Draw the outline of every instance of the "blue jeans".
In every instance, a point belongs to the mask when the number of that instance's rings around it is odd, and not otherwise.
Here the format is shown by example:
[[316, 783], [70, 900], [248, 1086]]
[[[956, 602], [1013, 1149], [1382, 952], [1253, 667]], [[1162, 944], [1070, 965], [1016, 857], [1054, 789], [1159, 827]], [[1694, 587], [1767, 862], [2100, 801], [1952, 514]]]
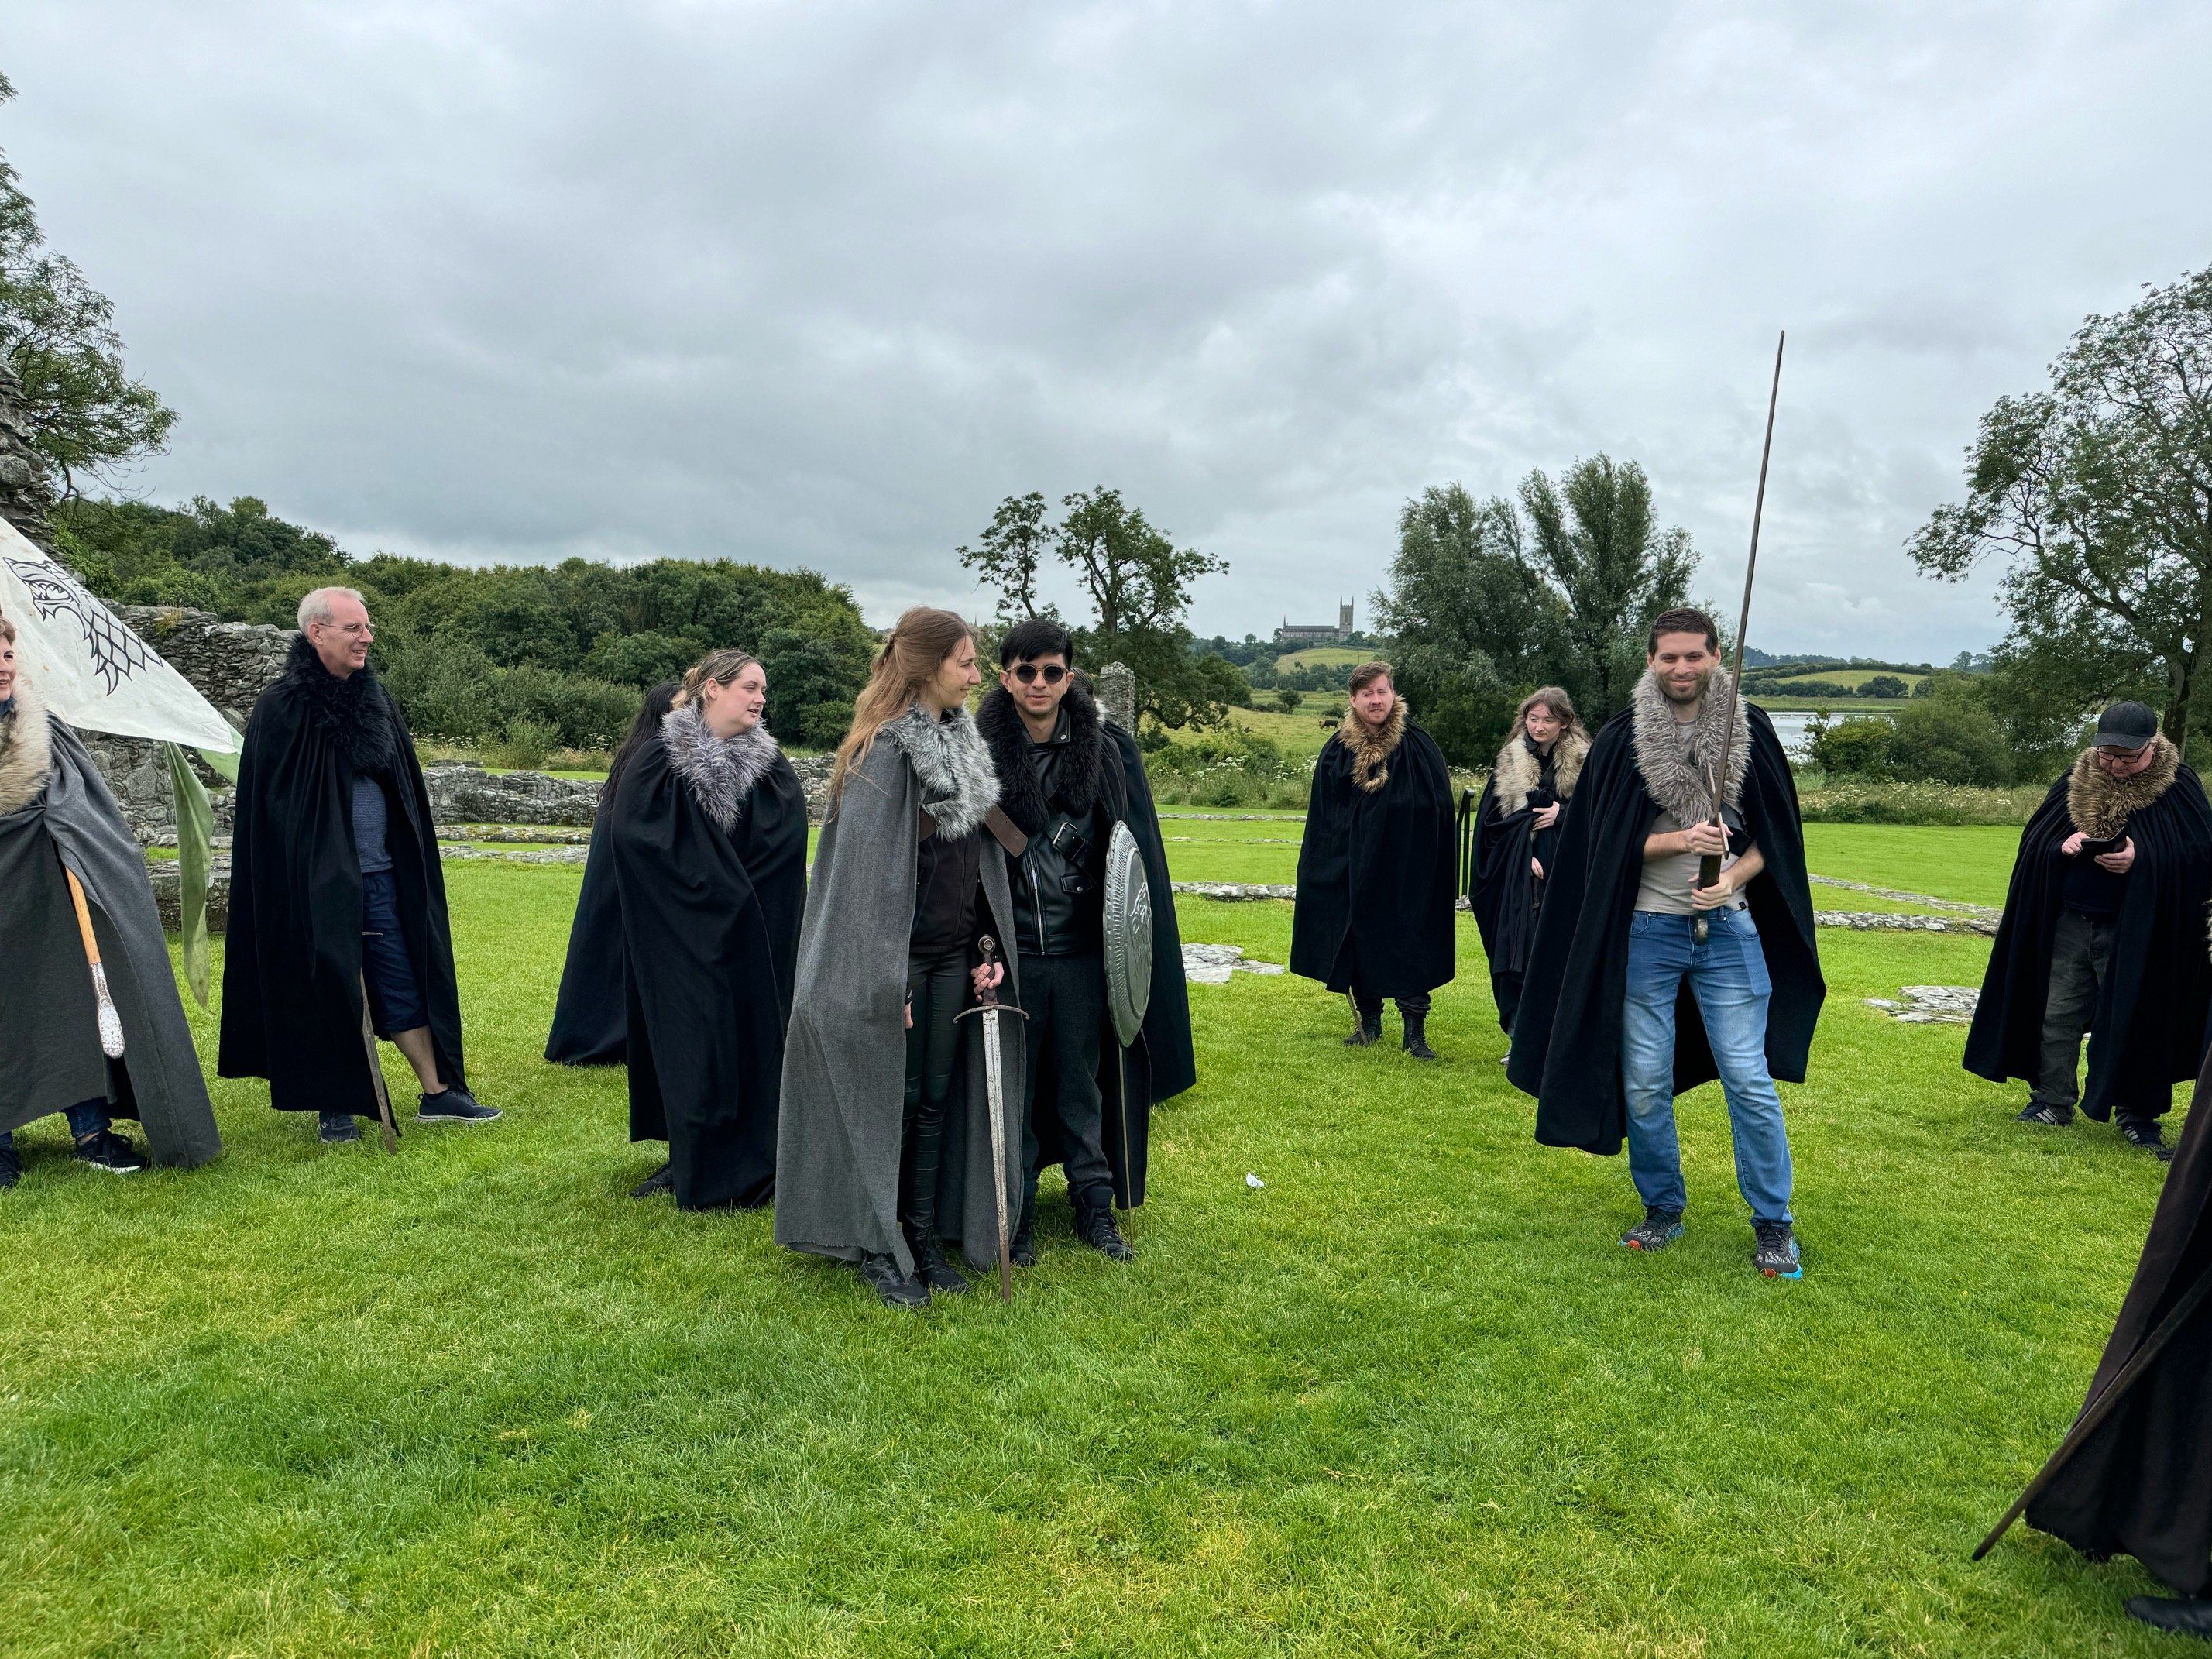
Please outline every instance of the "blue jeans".
[[1632, 1177], [1646, 1206], [1674, 1212], [1686, 1208], [1672, 1093], [1678, 988], [1687, 975], [1717, 1066], [1729, 1107], [1739, 1188], [1756, 1221], [1790, 1221], [1792, 1170], [1780, 1099], [1767, 1067], [1764, 1048], [1771, 984], [1754, 925], [1747, 909], [1712, 911], [1707, 943], [1694, 944], [1690, 916], [1638, 911], [1633, 917], [1630, 937], [1620, 1068], [1627, 1104], [1626, 1135]]
[[[65, 1109], [64, 1114], [73, 1136], [80, 1140], [112, 1127], [112, 1119], [107, 1110], [107, 1102], [102, 1097], [76, 1104]], [[12, 1146], [12, 1131], [0, 1133], [0, 1147]]]

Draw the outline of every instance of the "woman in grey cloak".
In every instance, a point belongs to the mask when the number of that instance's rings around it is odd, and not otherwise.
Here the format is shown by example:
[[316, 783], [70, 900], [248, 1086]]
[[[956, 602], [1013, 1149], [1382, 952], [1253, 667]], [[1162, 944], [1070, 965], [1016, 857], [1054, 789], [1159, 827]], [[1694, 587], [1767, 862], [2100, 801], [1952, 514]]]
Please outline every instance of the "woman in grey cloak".
[[968, 623], [949, 611], [916, 606], [902, 616], [878, 654], [838, 757], [802, 926], [793, 1010], [785, 1050], [776, 1169], [775, 1239], [785, 1246], [852, 1261], [888, 1305], [919, 1308], [932, 1293], [969, 1288], [940, 1248], [950, 1241], [974, 1264], [996, 1259], [1000, 1197], [1018, 1213], [1023, 1189], [1019, 1139], [1025, 1047], [1018, 1014], [999, 1020], [1004, 1132], [994, 1145], [981, 1018], [959, 1018], [972, 997], [995, 985], [1003, 1002], [1018, 1003], [1014, 957], [984, 965], [983, 943], [1006, 939], [1012, 904], [1003, 858], [981, 856], [983, 836], [1019, 836], [1000, 810], [993, 760], [963, 704], [979, 678]]
[[[140, 1119], [155, 1162], [188, 1167], [215, 1158], [222, 1146], [138, 844], [74, 730], [47, 710], [33, 685], [15, 669], [14, 626], [0, 617], [0, 1187], [13, 1186], [21, 1169], [12, 1132], [39, 1117], [61, 1112], [69, 1119], [77, 1161], [115, 1175], [143, 1170], [146, 1161], [112, 1127], [114, 1118]], [[120, 1059], [103, 1054], [94, 985], [68, 878], [80, 887], [124, 1040]]]

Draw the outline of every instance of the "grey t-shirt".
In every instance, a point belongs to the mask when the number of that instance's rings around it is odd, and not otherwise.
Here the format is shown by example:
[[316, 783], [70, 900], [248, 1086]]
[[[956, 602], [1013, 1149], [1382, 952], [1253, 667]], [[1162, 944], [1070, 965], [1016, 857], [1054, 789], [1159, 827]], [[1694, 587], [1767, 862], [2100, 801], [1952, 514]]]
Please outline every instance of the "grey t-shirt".
[[[1698, 879], [1702, 854], [1688, 852], [1644, 860], [1635, 909], [1643, 912], [1674, 915], [1695, 914], [1690, 896]], [[1685, 827], [1674, 814], [1663, 809], [1647, 835], [1677, 832]], [[1723, 870], [1735, 864], [1741, 849], [1741, 832], [1731, 830], [1731, 851], [1723, 856]], [[1682, 721], [1676, 717], [1683, 745], [1687, 750], [1693, 723]], [[1739, 893], [1726, 908], [1742, 908], [1748, 902]]]
[[391, 870], [393, 864], [387, 848], [388, 807], [380, 782], [374, 777], [356, 776], [353, 786], [352, 809], [360, 869], [363, 875]]

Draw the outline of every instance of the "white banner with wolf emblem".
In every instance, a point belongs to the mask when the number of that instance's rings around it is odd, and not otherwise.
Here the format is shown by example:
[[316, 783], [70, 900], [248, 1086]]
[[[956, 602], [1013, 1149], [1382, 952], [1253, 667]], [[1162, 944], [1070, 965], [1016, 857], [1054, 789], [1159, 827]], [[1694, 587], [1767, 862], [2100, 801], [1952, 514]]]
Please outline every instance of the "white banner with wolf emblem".
[[199, 692], [42, 550], [0, 519], [0, 612], [15, 624], [17, 659], [54, 713], [76, 728], [187, 744], [211, 754], [235, 754], [241, 738]]

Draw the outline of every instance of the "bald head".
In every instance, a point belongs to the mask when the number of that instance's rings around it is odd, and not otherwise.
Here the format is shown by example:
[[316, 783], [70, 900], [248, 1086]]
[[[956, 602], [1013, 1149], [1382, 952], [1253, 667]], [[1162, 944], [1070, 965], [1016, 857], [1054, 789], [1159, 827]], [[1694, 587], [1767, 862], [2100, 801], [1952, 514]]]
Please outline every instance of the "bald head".
[[330, 586], [315, 589], [302, 599], [297, 613], [300, 625], [325, 669], [336, 678], [347, 678], [365, 665], [374, 633], [362, 594], [348, 587]]

